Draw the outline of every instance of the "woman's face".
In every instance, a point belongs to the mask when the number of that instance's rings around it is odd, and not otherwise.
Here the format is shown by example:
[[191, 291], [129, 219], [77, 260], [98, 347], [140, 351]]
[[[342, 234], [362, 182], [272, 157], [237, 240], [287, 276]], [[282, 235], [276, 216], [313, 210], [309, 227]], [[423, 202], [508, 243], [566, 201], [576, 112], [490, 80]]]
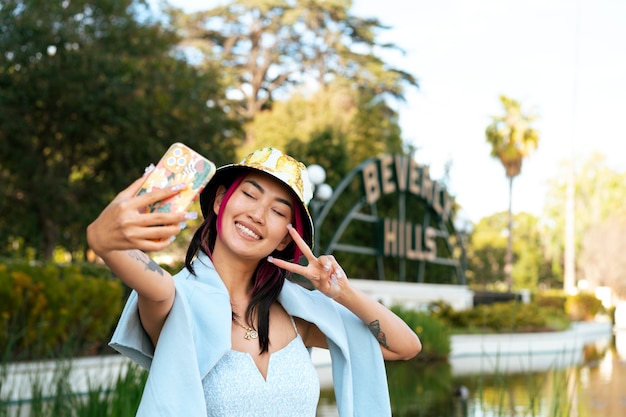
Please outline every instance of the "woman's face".
[[[217, 237], [216, 246], [220, 245], [241, 257], [258, 260], [266, 257], [277, 249], [282, 251], [291, 241], [287, 231], [287, 225], [292, 222], [294, 210], [291, 194], [283, 184], [267, 175], [260, 173], [249, 173], [237, 187], [223, 209], [221, 220], [221, 234]], [[224, 187], [220, 187], [217, 192], [214, 209], [218, 215], [225, 191]]]

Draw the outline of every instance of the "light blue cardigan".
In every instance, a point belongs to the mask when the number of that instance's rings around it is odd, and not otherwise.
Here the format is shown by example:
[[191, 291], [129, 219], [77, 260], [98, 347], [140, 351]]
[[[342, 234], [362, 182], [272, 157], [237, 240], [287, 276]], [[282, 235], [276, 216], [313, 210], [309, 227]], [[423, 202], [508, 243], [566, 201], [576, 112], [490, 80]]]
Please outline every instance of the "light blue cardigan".
[[[141, 417], [167, 416], [172, 417], [207, 417], [202, 383], [202, 379], [231, 347], [231, 310], [228, 292], [208, 257], [202, 253], [194, 262], [195, 276], [185, 268], [175, 275], [176, 294], [172, 309], [164, 325], [155, 350], [140, 323], [137, 307], [137, 294], [133, 292], [127, 302], [109, 345], [149, 371], [148, 377], [137, 415]], [[332, 360], [333, 383], [340, 417], [387, 417], [391, 415], [386, 373], [380, 346], [364, 323], [351, 312], [318, 291], [311, 291], [286, 280], [278, 300], [289, 314], [313, 323], [326, 335]]]

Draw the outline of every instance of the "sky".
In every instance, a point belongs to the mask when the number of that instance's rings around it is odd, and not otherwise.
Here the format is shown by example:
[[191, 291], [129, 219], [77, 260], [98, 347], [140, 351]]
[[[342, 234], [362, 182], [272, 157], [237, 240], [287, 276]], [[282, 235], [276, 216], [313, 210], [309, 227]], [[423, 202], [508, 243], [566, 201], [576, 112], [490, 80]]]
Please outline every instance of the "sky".
[[[548, 190], [547, 181], [558, 179], [560, 163], [574, 157], [580, 160], [594, 152], [604, 154], [610, 167], [620, 172], [626, 171], [626, 132], [619, 123], [626, 115], [626, 0], [386, 0], [353, 0], [352, 14], [361, 17], [376, 17], [390, 29], [379, 32], [378, 41], [396, 43], [405, 53], [388, 53], [381, 55], [387, 63], [417, 76], [420, 88], [406, 90], [406, 102], [396, 104], [404, 139], [417, 147], [416, 159], [419, 164], [431, 166], [431, 179], [443, 180], [445, 165], [450, 164], [448, 190], [462, 208], [461, 216], [475, 224], [483, 217], [509, 209], [509, 184], [500, 162], [490, 157], [490, 147], [485, 138], [485, 129], [493, 116], [504, 113], [498, 97], [503, 94], [519, 101], [524, 111], [539, 116], [533, 125], [540, 133], [539, 147], [523, 164], [521, 175], [514, 179], [512, 205], [513, 212], [527, 212], [541, 217]], [[190, 11], [210, 8], [225, 1], [211, 0], [170, 0], [171, 4]]]

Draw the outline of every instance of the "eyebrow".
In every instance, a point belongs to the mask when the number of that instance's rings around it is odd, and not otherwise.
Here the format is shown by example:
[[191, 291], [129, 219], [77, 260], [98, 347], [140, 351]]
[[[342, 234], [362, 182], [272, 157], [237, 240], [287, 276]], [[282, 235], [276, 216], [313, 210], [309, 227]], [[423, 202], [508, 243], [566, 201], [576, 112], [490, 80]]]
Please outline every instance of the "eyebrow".
[[[257, 188], [261, 193], [265, 194], [265, 190], [259, 183], [254, 180], [247, 179], [249, 180], [245, 180], [245, 182], [250, 184]], [[286, 205], [293, 210], [292, 202], [287, 199], [281, 198], [279, 197], [275, 200]]]

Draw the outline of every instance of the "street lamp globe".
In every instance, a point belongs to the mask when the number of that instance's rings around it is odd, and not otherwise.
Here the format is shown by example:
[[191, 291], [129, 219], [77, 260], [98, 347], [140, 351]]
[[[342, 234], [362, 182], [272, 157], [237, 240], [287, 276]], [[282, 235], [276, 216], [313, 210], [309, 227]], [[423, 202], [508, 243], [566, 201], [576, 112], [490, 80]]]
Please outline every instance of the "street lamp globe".
[[315, 191], [315, 198], [321, 201], [328, 201], [331, 197], [333, 193], [333, 189], [332, 188], [329, 184], [323, 183], [318, 185], [317, 184]]
[[326, 174], [325, 170], [321, 165], [317, 164], [312, 164], [307, 167], [309, 178], [311, 182], [314, 186], [318, 186], [324, 183], [326, 178]]

